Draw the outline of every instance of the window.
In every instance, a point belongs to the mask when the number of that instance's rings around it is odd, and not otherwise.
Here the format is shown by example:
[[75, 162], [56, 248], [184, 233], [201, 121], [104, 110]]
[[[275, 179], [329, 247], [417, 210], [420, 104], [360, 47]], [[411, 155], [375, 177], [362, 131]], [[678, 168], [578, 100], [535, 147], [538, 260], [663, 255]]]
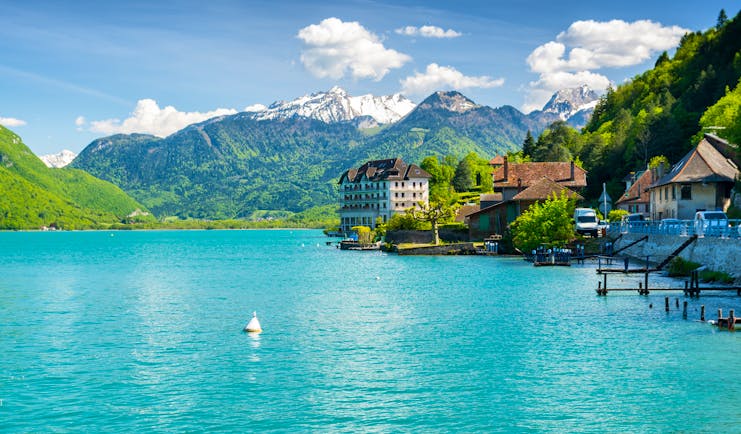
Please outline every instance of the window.
[[680, 199], [683, 200], [691, 200], [692, 198], [691, 191], [692, 193], [691, 184], [685, 184], [681, 186], [680, 195]]
[[404, 182], [401, 183], [402, 189], [404, 186]]
[[674, 184], [672, 184], [672, 200], [676, 200], [676, 185]]
[[397, 192], [395, 192], [395, 197], [398, 198], [399, 197], [399, 193]]
[[403, 198], [405, 197], [405, 193], [403, 191], [401, 194], [402, 199]]
[[416, 188], [416, 182], [413, 182], [413, 186], [411, 187]]
[[399, 183], [397, 182], [395, 182], [395, 187], [398, 187], [399, 185]]

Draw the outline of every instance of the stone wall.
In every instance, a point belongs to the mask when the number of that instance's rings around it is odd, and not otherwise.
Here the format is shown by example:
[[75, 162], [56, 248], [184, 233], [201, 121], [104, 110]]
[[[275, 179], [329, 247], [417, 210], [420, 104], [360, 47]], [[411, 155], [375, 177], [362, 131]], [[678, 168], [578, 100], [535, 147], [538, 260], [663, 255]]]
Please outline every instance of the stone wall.
[[419, 247], [400, 249], [396, 251], [399, 255], [472, 255], [476, 253], [473, 243], [460, 243], [456, 244], [449, 244], [437, 246]]
[[[726, 239], [714, 237], [699, 238], [684, 249], [679, 255], [684, 259], [699, 263], [706, 266], [712, 270], [725, 272], [735, 277], [737, 281], [741, 280], [741, 238]], [[688, 238], [675, 235], [649, 235], [648, 240], [639, 243], [621, 252], [621, 254], [644, 260], [648, 255], [651, 263], [658, 263], [662, 261], [677, 249]], [[644, 234], [624, 234], [615, 244], [616, 250], [644, 236]]]
[[[433, 242], [433, 234], [431, 230], [422, 231], [414, 230], [398, 230], [394, 231], [388, 231], [384, 240], [393, 244], [407, 243], [424, 244]], [[449, 242], [455, 242], [468, 241], [468, 231], [454, 230], [441, 228], [439, 231], [439, 236], [442, 241]]]

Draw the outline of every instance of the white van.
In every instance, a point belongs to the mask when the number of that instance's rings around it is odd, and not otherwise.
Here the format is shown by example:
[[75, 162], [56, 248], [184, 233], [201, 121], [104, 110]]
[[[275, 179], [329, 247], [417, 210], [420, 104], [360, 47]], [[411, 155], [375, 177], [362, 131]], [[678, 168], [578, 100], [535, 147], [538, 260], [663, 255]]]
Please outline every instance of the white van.
[[597, 237], [598, 227], [598, 221], [596, 213], [592, 208], [575, 208], [574, 215], [575, 229], [578, 234], [589, 234], [593, 237]]

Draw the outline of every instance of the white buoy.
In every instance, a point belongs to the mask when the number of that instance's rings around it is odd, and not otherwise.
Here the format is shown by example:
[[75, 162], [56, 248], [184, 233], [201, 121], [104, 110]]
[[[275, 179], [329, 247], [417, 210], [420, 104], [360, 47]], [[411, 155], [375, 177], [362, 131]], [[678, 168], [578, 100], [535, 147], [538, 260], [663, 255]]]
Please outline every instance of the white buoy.
[[262, 331], [261, 326], [255, 312], [253, 312], [253, 317], [246, 326], [245, 325], [244, 331], [251, 333], [261, 333]]

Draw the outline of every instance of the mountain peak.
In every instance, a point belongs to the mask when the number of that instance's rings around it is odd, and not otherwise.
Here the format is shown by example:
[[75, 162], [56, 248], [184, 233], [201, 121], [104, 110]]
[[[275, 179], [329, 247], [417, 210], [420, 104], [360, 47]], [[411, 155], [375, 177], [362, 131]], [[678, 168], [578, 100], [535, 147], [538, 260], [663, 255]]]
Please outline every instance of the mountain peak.
[[441, 109], [453, 112], [462, 113], [480, 106], [457, 91], [437, 91], [425, 99], [420, 105], [421, 108], [426, 108]]
[[45, 155], [39, 157], [44, 163], [47, 167], [54, 168], [60, 168], [64, 167], [73, 161], [77, 155], [73, 152], [66, 149], [58, 153]]
[[302, 96], [291, 101], [279, 101], [272, 104], [265, 110], [249, 114], [254, 120], [287, 119], [297, 116], [315, 119], [328, 123], [352, 121], [357, 118], [370, 117], [380, 124], [386, 124], [395, 122], [411, 111], [416, 106], [413, 102], [399, 94], [384, 96], [376, 96], [369, 94], [355, 97], [348, 94], [346, 90], [338, 86], [334, 86], [329, 90]]
[[593, 111], [599, 99], [599, 95], [587, 85], [584, 84], [578, 87], [562, 89], [553, 94], [553, 95], [543, 108], [543, 112], [557, 114], [563, 120], [567, 120], [576, 114], [581, 111]]

